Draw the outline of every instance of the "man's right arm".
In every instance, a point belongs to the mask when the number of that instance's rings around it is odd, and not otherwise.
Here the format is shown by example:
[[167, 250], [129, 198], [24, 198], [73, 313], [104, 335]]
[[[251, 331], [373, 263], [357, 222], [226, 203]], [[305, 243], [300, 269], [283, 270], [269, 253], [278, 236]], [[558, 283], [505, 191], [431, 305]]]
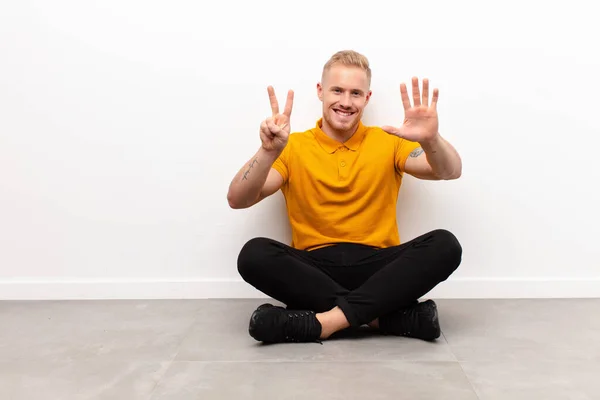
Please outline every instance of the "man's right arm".
[[284, 180], [281, 174], [272, 167], [283, 151], [287, 144], [290, 131], [290, 121], [293, 99], [293, 91], [289, 90], [283, 115], [279, 113], [279, 107], [273, 87], [269, 86], [268, 91], [272, 111], [272, 115], [261, 123], [259, 132], [262, 145], [256, 153], [238, 172], [231, 182], [227, 197], [230, 207], [235, 209], [248, 208], [276, 192], [282, 185]]
[[268, 151], [261, 147], [253, 157], [241, 168], [233, 179], [229, 187], [227, 198], [230, 207], [234, 209], [240, 209], [250, 207], [276, 192], [280, 188], [283, 183], [283, 178], [279, 172], [271, 167], [279, 156], [279, 152]]

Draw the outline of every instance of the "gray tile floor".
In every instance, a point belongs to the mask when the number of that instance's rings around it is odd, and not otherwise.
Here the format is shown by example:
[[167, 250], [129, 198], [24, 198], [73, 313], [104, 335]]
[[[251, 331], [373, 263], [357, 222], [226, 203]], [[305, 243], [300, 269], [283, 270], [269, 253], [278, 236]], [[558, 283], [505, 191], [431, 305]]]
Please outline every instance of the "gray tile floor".
[[363, 334], [350, 337], [343, 335], [322, 343], [261, 345], [247, 335], [247, 324], [250, 313], [265, 300], [122, 301], [0, 302], [0, 400], [141, 399], [147, 400], [186, 399], [431, 399], [545, 399], [600, 399], [600, 299], [562, 300], [438, 300], [443, 336], [434, 344], [413, 339]]

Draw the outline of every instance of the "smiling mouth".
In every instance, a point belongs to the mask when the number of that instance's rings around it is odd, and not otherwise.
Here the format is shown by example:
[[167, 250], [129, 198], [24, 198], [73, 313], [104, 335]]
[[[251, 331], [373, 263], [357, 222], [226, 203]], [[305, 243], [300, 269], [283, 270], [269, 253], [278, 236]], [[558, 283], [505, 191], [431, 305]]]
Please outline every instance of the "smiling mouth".
[[352, 115], [355, 113], [353, 112], [348, 112], [336, 109], [334, 109], [334, 112], [339, 115], [347, 117]]

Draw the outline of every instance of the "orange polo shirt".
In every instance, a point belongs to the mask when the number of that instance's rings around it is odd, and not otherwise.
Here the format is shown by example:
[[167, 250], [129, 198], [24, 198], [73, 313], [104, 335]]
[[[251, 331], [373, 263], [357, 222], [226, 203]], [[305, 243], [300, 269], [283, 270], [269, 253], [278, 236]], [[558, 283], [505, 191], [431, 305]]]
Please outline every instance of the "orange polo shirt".
[[377, 127], [367, 127], [360, 123], [356, 133], [344, 144], [327, 136], [321, 129], [323, 119], [319, 119], [314, 129], [290, 134], [287, 145], [273, 166], [285, 179], [281, 189], [286, 201], [288, 215], [292, 230], [292, 248], [310, 250], [341, 242], [359, 243], [382, 248], [400, 244], [396, 215], [396, 205], [404, 171], [404, 165], [411, 151], [419, 147], [418, 143], [408, 141], [389, 134]]

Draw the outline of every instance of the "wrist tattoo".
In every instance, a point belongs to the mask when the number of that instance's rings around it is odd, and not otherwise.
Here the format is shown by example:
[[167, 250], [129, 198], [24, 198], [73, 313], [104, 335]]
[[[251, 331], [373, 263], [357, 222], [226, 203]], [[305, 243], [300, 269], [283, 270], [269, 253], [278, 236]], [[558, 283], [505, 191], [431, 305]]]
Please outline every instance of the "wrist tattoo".
[[251, 170], [254, 166], [254, 164], [258, 163], [258, 160], [256, 159], [254, 159], [249, 165], [247, 170], [244, 172], [242, 180], [247, 180], [247, 177]]

